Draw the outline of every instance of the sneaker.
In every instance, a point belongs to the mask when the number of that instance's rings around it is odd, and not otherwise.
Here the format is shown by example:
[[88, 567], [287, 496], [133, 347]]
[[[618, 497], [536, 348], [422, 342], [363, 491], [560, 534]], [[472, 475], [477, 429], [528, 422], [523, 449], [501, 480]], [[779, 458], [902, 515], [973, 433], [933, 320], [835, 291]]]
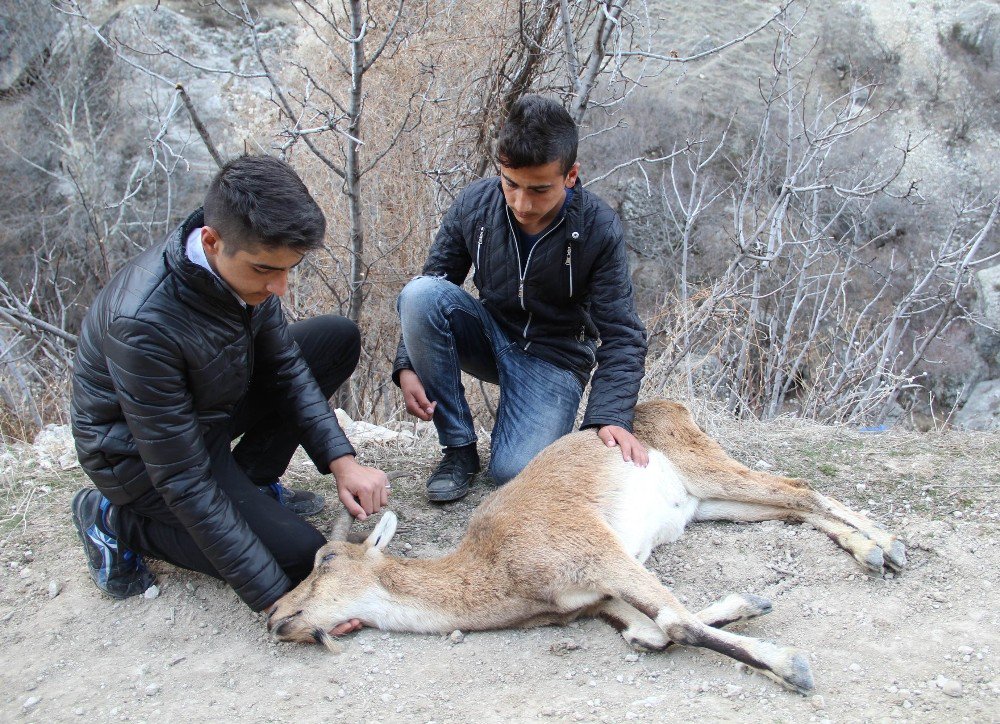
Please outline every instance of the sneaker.
[[95, 488], [85, 488], [77, 492], [71, 503], [73, 521], [86, 554], [90, 576], [101, 591], [117, 599], [122, 599], [142, 594], [155, 583], [155, 577], [145, 566], [139, 556], [120, 545], [118, 540], [101, 529], [98, 522], [110, 506], [110, 502]]
[[272, 496], [284, 507], [301, 516], [309, 516], [320, 512], [325, 506], [325, 497], [311, 491], [289, 488], [279, 481], [266, 486]]
[[481, 469], [478, 453], [475, 443], [461, 447], [446, 447], [442, 459], [431, 475], [427, 482], [427, 496], [429, 501], [436, 502], [447, 502], [457, 500], [463, 497], [467, 494], [473, 478]]

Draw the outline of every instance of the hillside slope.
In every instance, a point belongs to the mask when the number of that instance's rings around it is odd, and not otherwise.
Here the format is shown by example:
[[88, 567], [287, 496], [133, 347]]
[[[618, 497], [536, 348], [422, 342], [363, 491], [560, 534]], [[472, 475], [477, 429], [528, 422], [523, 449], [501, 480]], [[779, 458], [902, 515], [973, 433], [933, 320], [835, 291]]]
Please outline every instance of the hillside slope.
[[[734, 590], [767, 596], [774, 604], [773, 614], [742, 626], [745, 632], [808, 650], [816, 678], [815, 697], [801, 698], [707, 650], [676, 649], [664, 654], [636, 654], [606, 625], [590, 620], [571, 627], [467, 634], [461, 644], [444, 637], [391, 634], [366, 629], [347, 638], [340, 656], [316, 647], [277, 644], [267, 637], [261, 617], [248, 611], [228, 589], [211, 579], [155, 563], [161, 591], [157, 598], [114, 602], [99, 595], [88, 578], [67, 510], [71, 494], [84, 482], [64, 435], [54, 434], [38, 445], [7, 448], [1, 455], [0, 640], [7, 663], [0, 672], [0, 720], [243, 721], [611, 721], [828, 720], [991, 721], [1000, 709], [1000, 620], [996, 604], [1000, 574], [997, 507], [999, 440], [995, 434], [874, 434], [785, 421], [771, 426], [736, 424], [701, 410], [698, 420], [740, 460], [810, 478], [824, 492], [840, 498], [901, 535], [909, 545], [910, 568], [899, 577], [870, 578], [822, 535], [806, 526], [705, 524], [692, 527], [677, 544], [657, 550], [649, 565], [689, 606], [700, 607]], [[473, 508], [486, 492], [480, 484], [467, 499], [447, 507], [431, 507], [422, 499], [422, 480], [434, 462], [435, 446], [426, 436], [413, 444], [367, 444], [360, 455], [370, 464], [413, 473], [395, 484], [391, 504], [402, 524], [389, 550], [398, 555], [437, 555], [455, 545]], [[286, 480], [320, 489], [328, 483], [298, 457]]]

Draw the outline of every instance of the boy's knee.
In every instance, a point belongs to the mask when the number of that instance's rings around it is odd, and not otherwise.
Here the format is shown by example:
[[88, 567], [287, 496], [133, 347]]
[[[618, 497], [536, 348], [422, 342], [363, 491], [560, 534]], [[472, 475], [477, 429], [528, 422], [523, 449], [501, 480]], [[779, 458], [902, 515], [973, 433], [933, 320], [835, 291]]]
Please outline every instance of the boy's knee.
[[493, 454], [489, 464], [489, 473], [495, 485], [504, 485], [518, 475], [530, 460], [523, 460], [515, 456], [499, 455]]
[[441, 277], [425, 276], [418, 276], [405, 285], [398, 297], [397, 306], [401, 318], [409, 317], [413, 315], [425, 316], [441, 297], [451, 283]]
[[313, 568], [316, 552], [327, 542], [319, 531], [311, 528], [307, 530], [296, 531], [296, 535], [291, 540], [287, 541], [287, 546], [284, 552], [284, 560], [280, 562], [287, 575], [296, 584], [307, 577]]
[[360, 358], [361, 348], [361, 333], [357, 324], [348, 318], [334, 315], [330, 315], [333, 332], [343, 351], [345, 361], [353, 361], [352, 368], [355, 367]]

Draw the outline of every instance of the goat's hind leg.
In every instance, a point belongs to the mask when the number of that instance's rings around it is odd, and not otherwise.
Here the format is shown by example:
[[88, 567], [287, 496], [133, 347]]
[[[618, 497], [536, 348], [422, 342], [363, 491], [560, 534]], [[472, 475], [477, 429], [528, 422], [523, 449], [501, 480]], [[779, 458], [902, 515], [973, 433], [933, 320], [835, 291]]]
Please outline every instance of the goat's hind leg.
[[[674, 643], [664, 633], [654, 621], [626, 602], [616, 597], [593, 607], [589, 614], [600, 618], [617, 630], [630, 645], [637, 649], [653, 651], [663, 651]], [[764, 598], [750, 594], [731, 594], [695, 614], [701, 622], [715, 628], [720, 628], [766, 614], [771, 611], [771, 602]]]
[[688, 485], [691, 493], [702, 499], [695, 514], [695, 520], [723, 520], [745, 522], [775, 519], [807, 522], [826, 534], [867, 569], [880, 573], [886, 568], [899, 572], [906, 564], [905, 547], [895, 536], [880, 528], [871, 521], [838, 501], [812, 490], [804, 481], [750, 470], [733, 461], [733, 469], [707, 479], [699, 479]]
[[824, 514], [807, 512], [797, 509], [730, 500], [703, 500], [696, 509], [695, 520], [702, 521], [714, 520], [736, 522], [754, 522], [768, 520], [793, 520], [807, 523], [825, 534], [869, 571], [881, 574], [886, 567], [897, 571], [905, 562], [905, 550], [900, 542], [893, 539], [887, 551], [870, 537], [858, 529]]

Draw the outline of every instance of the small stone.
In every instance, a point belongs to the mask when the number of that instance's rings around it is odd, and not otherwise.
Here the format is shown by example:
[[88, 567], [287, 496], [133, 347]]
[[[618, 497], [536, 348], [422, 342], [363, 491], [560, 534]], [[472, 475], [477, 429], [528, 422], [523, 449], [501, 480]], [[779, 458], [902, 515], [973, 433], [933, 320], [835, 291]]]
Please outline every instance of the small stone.
[[362, 653], [368, 655], [372, 655], [376, 653], [375, 647], [371, 645], [365, 645], [362, 649]]
[[963, 516], [963, 512], [961, 511], [955, 510], [957, 511], [953, 511], [953, 516], [956, 518], [962, 518]]
[[967, 646], [960, 646], [957, 651], [960, 655], [967, 656], [971, 656], [974, 652], [974, 648]]
[[736, 696], [742, 692], [742, 687], [738, 685], [731, 684], [727, 684], [725, 696], [730, 698]]
[[178, 656], [169, 661], [169, 666], [172, 667], [186, 660], [186, 656]]
[[86, 712], [84, 708], [80, 707], [74, 709], [74, 715], [79, 716], [83, 716]]
[[33, 550], [28, 549], [23, 552], [23, 559], [28, 562], [34, 561]]
[[412, 550], [412, 545], [409, 543], [405, 543], [403, 546], [403, 550], [407, 552], [413, 551]]
[[625, 656], [624, 659], [626, 662], [633, 663], [639, 661], [639, 656], [634, 653], [630, 653]]
[[158, 586], [154, 584], [145, 590], [143, 594], [143, 598], [150, 600], [157, 598], [160, 594], [160, 590]]
[[962, 696], [963, 692], [961, 683], [943, 676], [939, 675], [936, 680], [935, 683], [946, 695], [957, 698]]
[[290, 693], [284, 690], [278, 690], [275, 694], [277, 699], [285, 701], [289, 700], [291, 697]]
[[857, 663], [853, 663], [849, 665], [848, 669], [853, 672], [857, 672], [861, 670], [861, 666]]
[[945, 595], [939, 591], [932, 591], [928, 593], [929, 598], [936, 602], [942, 603], [946, 601]]
[[450, 634], [449, 639], [453, 644], [459, 644], [464, 642], [465, 637], [464, 633], [460, 630], [456, 629]]
[[820, 695], [814, 695], [811, 700], [812, 705], [814, 709], [818, 710], [822, 710], [826, 708], [825, 701], [824, 697]]
[[160, 689], [159, 685], [155, 683], [150, 683], [145, 689], [145, 696], [154, 696], [158, 693]]
[[771, 470], [774, 466], [768, 462], [762, 459], [760, 459], [755, 463], [755, 467], [761, 470]]
[[48, 595], [50, 599], [57, 597], [61, 591], [62, 587], [61, 583], [55, 580], [51, 580], [48, 585]]
[[550, 707], [545, 707], [540, 711], [540, 715], [544, 717], [551, 717], [555, 716], [555, 710]]
[[30, 568], [25, 567], [21, 569], [19, 574], [21, 578], [27, 578], [31, 576], [32, 572]]
[[581, 647], [576, 641], [566, 638], [555, 642], [550, 645], [550, 650], [553, 654], [561, 656], [571, 651], [577, 650]]
[[41, 701], [40, 697], [32, 696], [25, 700], [22, 707], [26, 710], [31, 709], [37, 705]]

